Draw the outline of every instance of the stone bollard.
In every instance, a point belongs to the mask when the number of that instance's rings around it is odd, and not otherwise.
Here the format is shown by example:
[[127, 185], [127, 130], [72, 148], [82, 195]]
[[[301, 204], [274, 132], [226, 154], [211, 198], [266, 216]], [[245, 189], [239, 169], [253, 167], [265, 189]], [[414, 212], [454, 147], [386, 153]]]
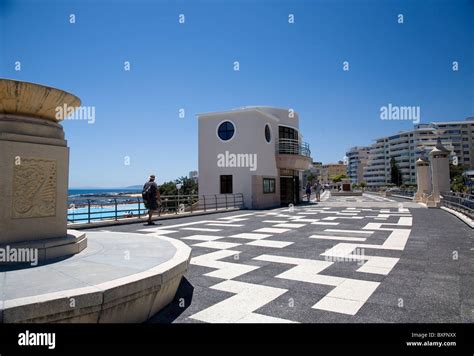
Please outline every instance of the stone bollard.
[[417, 191], [414, 197], [414, 201], [419, 202], [426, 203], [426, 200], [432, 189], [431, 182], [431, 174], [429, 162], [423, 154], [416, 162], [417, 188]]
[[440, 138], [438, 138], [437, 144], [430, 153], [431, 168], [432, 188], [432, 193], [427, 199], [426, 203], [428, 207], [438, 207], [441, 199], [440, 194], [443, 192], [450, 190], [449, 159], [450, 151], [443, 146], [441, 142]]

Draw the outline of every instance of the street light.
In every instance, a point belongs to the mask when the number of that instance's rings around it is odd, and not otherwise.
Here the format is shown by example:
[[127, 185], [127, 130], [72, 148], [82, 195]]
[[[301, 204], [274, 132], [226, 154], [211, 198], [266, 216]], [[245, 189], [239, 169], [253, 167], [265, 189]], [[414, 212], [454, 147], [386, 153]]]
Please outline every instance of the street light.
[[182, 185], [183, 184], [180, 183], [176, 184], [176, 187], [178, 191], [178, 202], [177, 206], [179, 207], [179, 196], [180, 190], [182, 186]]

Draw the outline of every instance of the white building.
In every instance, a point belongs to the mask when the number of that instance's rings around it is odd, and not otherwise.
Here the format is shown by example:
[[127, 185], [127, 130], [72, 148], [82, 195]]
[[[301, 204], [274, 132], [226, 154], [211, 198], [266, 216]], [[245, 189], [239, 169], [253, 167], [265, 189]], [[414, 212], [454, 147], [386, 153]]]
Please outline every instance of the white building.
[[388, 185], [391, 181], [391, 174], [390, 162], [393, 157], [401, 171], [404, 184], [416, 184], [416, 169], [415, 164], [424, 149], [426, 156], [436, 145], [439, 136], [443, 145], [451, 152], [450, 159], [469, 168], [474, 168], [474, 118], [469, 118], [464, 121], [442, 122], [433, 122], [429, 124], [420, 124], [415, 126], [413, 130], [406, 131], [390, 136], [379, 138], [375, 142], [370, 148], [369, 153], [369, 159], [364, 170], [364, 178], [368, 187], [374, 187]]
[[195, 180], [197, 183], [198, 179], [198, 171], [190, 171], [188, 176], [189, 178], [190, 179]]
[[350, 179], [352, 183], [361, 184], [364, 180], [364, 168], [366, 167], [369, 157], [370, 147], [361, 147], [357, 146], [349, 149], [346, 154], [347, 158], [347, 174]]
[[[435, 147], [440, 133], [433, 127], [429, 125], [417, 125], [414, 130], [402, 132], [394, 135], [378, 139], [371, 147], [367, 166], [364, 171], [364, 178], [369, 187], [383, 186], [391, 183], [391, 159], [394, 158], [396, 163], [402, 174], [402, 180], [404, 184], [416, 184], [416, 161], [420, 156], [422, 151], [425, 151], [426, 155]], [[442, 139], [443, 145], [452, 151], [453, 147], [449, 139]]]
[[199, 195], [231, 194], [243, 193], [245, 207], [256, 209], [286, 205], [300, 202], [302, 172], [311, 166], [311, 161], [309, 146], [302, 142], [302, 136], [299, 130], [299, 115], [291, 109], [283, 109], [268, 107], [245, 107], [237, 109], [221, 112], [198, 114], [199, 130]]

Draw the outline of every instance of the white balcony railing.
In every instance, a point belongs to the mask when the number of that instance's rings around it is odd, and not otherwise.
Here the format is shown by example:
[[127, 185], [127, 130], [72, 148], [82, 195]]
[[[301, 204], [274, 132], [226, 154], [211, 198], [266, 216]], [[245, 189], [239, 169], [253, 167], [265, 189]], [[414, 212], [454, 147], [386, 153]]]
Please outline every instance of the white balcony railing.
[[279, 139], [276, 143], [276, 154], [289, 154], [300, 155], [310, 157], [311, 153], [309, 146], [309, 144], [293, 139]]

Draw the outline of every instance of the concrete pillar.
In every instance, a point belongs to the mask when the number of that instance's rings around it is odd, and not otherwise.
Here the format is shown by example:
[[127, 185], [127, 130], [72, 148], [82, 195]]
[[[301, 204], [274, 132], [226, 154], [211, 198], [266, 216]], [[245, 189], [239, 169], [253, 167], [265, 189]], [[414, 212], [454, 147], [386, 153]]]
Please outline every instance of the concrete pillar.
[[70, 107], [72, 111], [80, 105], [80, 100], [73, 95], [60, 90], [36, 84], [11, 80], [0, 79], [0, 201], [0, 247], [7, 245], [11, 248], [17, 246], [38, 249], [40, 260], [76, 253], [86, 246], [85, 235], [67, 230], [67, 211], [69, 156], [69, 151], [62, 126], [58, 123], [65, 117], [58, 115], [57, 107]]
[[430, 153], [431, 168], [432, 186], [432, 193], [427, 202], [428, 207], [438, 207], [440, 200], [440, 193], [451, 190], [450, 189], [449, 162], [449, 157], [450, 151], [443, 146], [440, 139], [438, 138], [437, 144]]
[[429, 162], [423, 153], [419, 159], [416, 162], [417, 187], [417, 191], [414, 198], [414, 202], [422, 202], [426, 203], [426, 198], [430, 193], [432, 188], [431, 179], [431, 174]]

